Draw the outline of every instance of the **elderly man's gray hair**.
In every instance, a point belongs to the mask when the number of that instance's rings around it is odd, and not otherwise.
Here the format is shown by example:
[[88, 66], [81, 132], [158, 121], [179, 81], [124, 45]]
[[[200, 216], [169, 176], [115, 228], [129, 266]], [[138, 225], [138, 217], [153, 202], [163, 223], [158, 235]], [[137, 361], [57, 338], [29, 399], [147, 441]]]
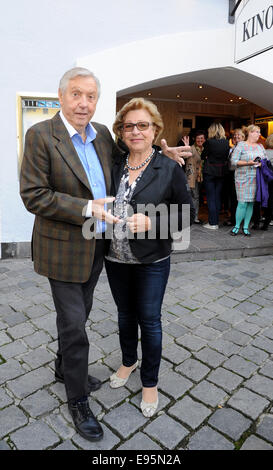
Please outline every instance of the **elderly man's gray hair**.
[[60, 89], [62, 93], [64, 93], [67, 87], [69, 81], [79, 76], [87, 77], [91, 77], [95, 80], [97, 87], [98, 97], [99, 99], [100, 93], [100, 83], [98, 79], [94, 74], [94, 73], [87, 69], [82, 67], [75, 67], [65, 72], [65, 73], [62, 77], [59, 84], [59, 89]]

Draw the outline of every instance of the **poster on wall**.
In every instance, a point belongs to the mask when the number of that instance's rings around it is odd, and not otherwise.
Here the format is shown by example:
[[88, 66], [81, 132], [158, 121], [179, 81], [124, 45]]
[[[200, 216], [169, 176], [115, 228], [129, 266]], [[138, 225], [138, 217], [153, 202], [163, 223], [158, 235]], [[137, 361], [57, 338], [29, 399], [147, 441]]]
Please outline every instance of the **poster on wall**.
[[32, 126], [37, 123], [45, 120], [50, 119], [58, 112], [60, 108], [60, 104], [56, 96], [52, 97], [36, 96], [29, 96], [17, 94], [17, 128], [18, 150], [18, 169], [20, 170], [21, 163], [23, 155], [24, 147], [25, 136], [28, 129]]

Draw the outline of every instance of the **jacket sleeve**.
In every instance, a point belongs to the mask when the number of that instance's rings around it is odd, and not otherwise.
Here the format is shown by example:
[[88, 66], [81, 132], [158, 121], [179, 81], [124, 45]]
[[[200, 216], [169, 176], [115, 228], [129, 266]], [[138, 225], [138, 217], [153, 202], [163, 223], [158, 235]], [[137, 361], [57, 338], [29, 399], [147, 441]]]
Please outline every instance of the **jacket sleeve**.
[[[186, 227], [182, 224], [186, 222], [191, 225], [194, 221], [195, 215], [195, 211], [192, 199], [184, 171], [177, 163], [173, 171], [171, 185], [171, 191], [170, 202], [168, 210], [168, 215], [156, 215], [156, 218], [151, 220], [152, 224], [156, 222], [156, 232], [160, 237], [160, 232], [161, 224], [168, 224], [169, 235], [179, 230], [180, 231]], [[183, 211], [189, 211], [189, 220], [183, 218]]]
[[27, 131], [25, 142], [25, 150], [20, 175], [20, 194], [25, 206], [27, 210], [36, 215], [53, 220], [64, 222], [77, 225], [82, 225], [86, 218], [82, 215], [84, 208], [87, 208], [88, 199], [80, 198], [64, 193], [56, 191], [50, 181], [51, 172], [50, 151], [50, 144], [52, 147], [52, 142], [47, 145], [41, 132], [37, 128], [33, 127]]

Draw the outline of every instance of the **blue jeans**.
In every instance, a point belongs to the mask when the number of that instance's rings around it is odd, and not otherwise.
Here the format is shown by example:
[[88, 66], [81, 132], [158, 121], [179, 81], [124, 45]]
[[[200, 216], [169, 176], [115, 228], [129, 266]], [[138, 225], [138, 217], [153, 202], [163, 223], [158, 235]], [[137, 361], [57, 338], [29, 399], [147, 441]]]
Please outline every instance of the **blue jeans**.
[[221, 194], [223, 183], [223, 178], [219, 177], [215, 177], [210, 175], [204, 174], [204, 182], [206, 193], [208, 209], [208, 220], [210, 225], [218, 225], [219, 221], [219, 214], [221, 207]]
[[143, 387], [153, 387], [157, 385], [162, 349], [162, 341], [161, 308], [166, 287], [170, 270], [170, 257], [157, 263], [145, 264], [127, 264], [112, 262], [105, 259], [105, 265], [111, 290], [118, 310], [119, 334], [123, 365], [129, 367], [136, 363], [137, 359], [138, 333], [138, 325], [140, 326], [141, 336], [142, 360], [140, 374]]

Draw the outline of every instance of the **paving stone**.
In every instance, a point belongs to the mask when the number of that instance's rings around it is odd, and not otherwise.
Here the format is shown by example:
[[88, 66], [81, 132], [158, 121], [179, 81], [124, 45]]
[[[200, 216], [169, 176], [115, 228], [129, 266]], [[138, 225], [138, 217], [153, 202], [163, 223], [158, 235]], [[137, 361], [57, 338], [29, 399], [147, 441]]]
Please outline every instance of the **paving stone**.
[[20, 405], [30, 416], [35, 418], [51, 411], [58, 407], [59, 403], [56, 399], [51, 396], [46, 390], [40, 390], [35, 393], [21, 401]]
[[211, 410], [200, 403], [193, 400], [188, 396], [186, 396], [177, 402], [175, 405], [168, 409], [168, 413], [184, 423], [194, 429], [198, 428], [207, 418], [211, 414]]
[[260, 423], [257, 427], [256, 433], [260, 436], [264, 438], [268, 441], [273, 444], [273, 415], [269, 415], [269, 414], [263, 417]]
[[61, 444], [53, 449], [54, 450], [68, 451], [73, 450], [79, 450], [73, 444], [70, 440], [66, 440]]
[[189, 450], [234, 450], [234, 445], [220, 434], [209, 427], [205, 426], [198, 431], [189, 441], [188, 446], [187, 446]]
[[176, 338], [180, 337], [188, 333], [189, 331], [188, 329], [182, 326], [177, 322], [172, 322], [165, 326], [164, 331]]
[[186, 334], [186, 335], [176, 339], [176, 343], [180, 344], [180, 345], [184, 346], [192, 351], [198, 351], [204, 347], [207, 343], [207, 341], [196, 336], [192, 334]]
[[147, 420], [142, 414], [140, 410], [128, 403], [123, 403], [122, 405], [114, 409], [105, 415], [103, 419], [110, 427], [118, 432], [123, 438], [127, 438], [133, 433], [145, 424]]
[[72, 441], [74, 443], [81, 449], [86, 450], [104, 451], [113, 449], [114, 448], [120, 443], [120, 438], [119, 438], [106, 426], [102, 423], [100, 423], [103, 429], [104, 433], [103, 439], [99, 441], [94, 442], [90, 442], [83, 438], [77, 433], [73, 436]]
[[49, 336], [46, 332], [42, 331], [38, 331], [33, 334], [29, 336], [25, 337], [24, 336], [24, 341], [28, 346], [32, 348], [36, 348], [44, 344], [48, 344], [51, 342], [52, 342], [51, 336]]
[[11, 449], [7, 443], [8, 442], [6, 442], [3, 440], [1, 440], [0, 443], [0, 451], [5, 450], [11, 450]]
[[25, 337], [25, 336], [33, 334], [35, 331], [34, 327], [29, 323], [25, 323], [22, 325], [20, 324], [10, 328], [7, 331], [10, 336], [14, 339], [17, 339]]
[[175, 368], [175, 372], [179, 372], [195, 382], [198, 382], [206, 376], [210, 371], [210, 369], [199, 361], [190, 358], [186, 360], [180, 365]]
[[121, 387], [117, 389], [112, 389], [110, 386], [108, 382], [103, 384], [101, 388], [99, 390], [92, 393], [92, 397], [96, 399], [108, 410], [117, 405], [121, 402], [125, 400], [130, 394], [130, 393], [126, 388], [122, 387]]
[[214, 407], [221, 405], [226, 401], [229, 396], [225, 391], [217, 387], [211, 383], [205, 380], [202, 381], [190, 391], [191, 395], [207, 405]]
[[0, 390], [0, 410], [9, 405], [12, 403], [13, 403], [13, 399], [8, 395], [4, 388], [1, 387]]
[[252, 342], [252, 345], [267, 352], [271, 354], [273, 353], [273, 341], [269, 339], [265, 338], [261, 336], [257, 336]]
[[[215, 316], [215, 312], [212, 311], [206, 308], [201, 308], [194, 311], [194, 316], [197, 317], [198, 317], [204, 322], [209, 320]], [[208, 307], [207, 305], [206, 307]]]
[[5, 318], [5, 322], [10, 326], [8, 327], [16, 326], [14, 325], [20, 324], [26, 321], [27, 319], [23, 313], [21, 312], [15, 312], [11, 314], [6, 316]]
[[67, 441], [73, 437], [75, 433], [75, 429], [74, 426], [70, 426], [60, 413], [56, 414], [55, 412], [50, 414], [44, 418], [45, 422], [63, 439]]
[[269, 361], [259, 370], [259, 373], [264, 375], [272, 379], [273, 379], [273, 363]]
[[273, 327], [269, 327], [271, 328], [267, 328], [262, 332], [263, 336], [264, 336], [270, 339], [273, 339]]
[[13, 380], [8, 383], [8, 388], [19, 398], [24, 398], [29, 395], [35, 392], [46, 385], [51, 384], [54, 380], [54, 375], [50, 370], [45, 367], [41, 367], [25, 374], [18, 378]]
[[142, 450], [140, 451], [149, 450], [162, 450], [162, 448], [142, 432], [137, 432], [134, 436], [118, 447], [118, 450]]
[[253, 435], [251, 435], [251, 436], [247, 438], [243, 445], [241, 446], [240, 450], [273, 450], [273, 447], [269, 444], [263, 440]]
[[1, 422], [0, 431], [0, 438], [2, 438], [6, 435], [21, 427], [26, 425], [28, 423], [28, 419], [26, 415], [17, 407], [13, 405], [12, 405], [8, 407], [7, 407], [2, 410], [0, 410], [0, 424]]
[[195, 329], [194, 332], [195, 335], [200, 337], [206, 340], [211, 340], [217, 338], [220, 334], [221, 333], [217, 330], [215, 330], [204, 325], [201, 325]]
[[240, 311], [248, 314], [251, 315], [257, 312], [260, 308], [258, 305], [248, 301], [243, 301], [245, 302], [242, 302], [238, 305], [235, 308]]
[[167, 394], [176, 399], [183, 396], [193, 385], [193, 383], [187, 379], [181, 376], [181, 375], [174, 372], [169, 372], [168, 374], [164, 375], [164, 377], [162, 381], [161, 381], [159, 385], [159, 389], [160, 389]]
[[231, 393], [242, 383], [244, 379], [236, 374], [233, 373], [221, 367], [219, 367], [219, 368], [213, 371], [207, 376], [207, 380], [221, 387], [229, 393]]
[[175, 344], [171, 344], [166, 347], [162, 352], [162, 356], [166, 359], [175, 364], [179, 364], [192, 355], [187, 351], [187, 350], [182, 347]]
[[108, 354], [120, 348], [119, 338], [118, 334], [115, 333], [108, 336], [97, 341], [96, 341], [95, 345], [104, 351], [105, 354]]
[[230, 341], [240, 346], [244, 346], [249, 343], [252, 339], [252, 337], [235, 329], [233, 329], [224, 333], [222, 337], [225, 340]]
[[32, 423], [17, 431], [11, 434], [10, 437], [11, 441], [13, 442], [18, 450], [44, 450], [49, 448], [59, 443], [60, 439], [57, 435], [46, 423], [41, 421]]
[[15, 357], [26, 352], [28, 350], [24, 343], [20, 340], [17, 340], [12, 342], [1, 347], [0, 348], [0, 355], [7, 360], [11, 358]]
[[245, 387], [249, 388], [249, 389], [254, 391], [257, 393], [262, 395], [271, 400], [273, 400], [273, 380], [255, 373], [255, 375], [249, 380], [248, 380], [244, 383]]
[[19, 363], [19, 362], [14, 359], [10, 358], [6, 363], [0, 364], [0, 384], [2, 384], [9, 380], [13, 379], [23, 374], [25, 374], [25, 370]]
[[176, 448], [181, 441], [189, 434], [188, 430], [180, 424], [168, 416], [166, 415], [161, 415], [145, 427], [144, 432], [150, 436], [154, 438], [163, 446], [168, 449], [172, 449]]
[[227, 330], [230, 329], [230, 324], [227, 323], [227, 322], [220, 320], [216, 318], [214, 318], [210, 320], [206, 323], [206, 327], [207, 326], [214, 329], [218, 330], [222, 332]]
[[116, 332], [118, 330], [118, 326], [116, 323], [109, 319], [107, 319], [100, 322], [96, 323], [93, 327], [94, 330], [98, 332], [104, 337]]
[[25, 362], [33, 369], [41, 366], [52, 361], [54, 358], [53, 354], [48, 351], [43, 347], [41, 347], [33, 350], [27, 354], [24, 355], [20, 358]]
[[177, 323], [181, 324], [186, 327], [192, 329], [193, 329], [200, 325], [201, 321], [201, 319], [194, 316], [193, 313], [184, 312], [182, 316], [181, 315], [178, 321], [177, 319]]
[[241, 350], [238, 354], [246, 359], [251, 361], [259, 365], [260, 365], [269, 357], [268, 354], [261, 350], [250, 345], [249, 345], [245, 347], [241, 349]]
[[33, 305], [26, 309], [25, 310], [25, 314], [31, 319], [33, 319], [41, 317], [44, 315], [49, 314], [49, 310], [46, 306], [42, 305]]
[[195, 352], [194, 354], [196, 358], [208, 365], [214, 368], [220, 365], [226, 360], [225, 356], [219, 353], [208, 347], [206, 347], [199, 351], [200, 352]]
[[243, 388], [238, 391], [234, 393], [234, 394], [229, 400], [227, 404], [232, 407], [254, 420], [256, 420], [259, 416], [269, 404], [270, 402], [264, 398], [249, 390], [244, 388]]
[[248, 378], [258, 369], [258, 365], [246, 360], [242, 357], [234, 355], [223, 364], [224, 367], [246, 378]]
[[217, 318], [228, 323], [232, 325], [235, 325], [240, 322], [245, 321], [249, 318], [248, 317], [246, 314], [242, 313], [237, 310], [233, 309], [229, 309], [219, 314]]
[[36, 318], [32, 319], [32, 323], [40, 330], [43, 330], [50, 335], [53, 339], [57, 339], [57, 335], [56, 316], [55, 312], [51, 312], [38, 318]]
[[8, 343], [11, 343], [12, 341], [12, 339], [3, 331], [1, 331], [0, 334], [0, 346], [2, 346]]
[[228, 357], [239, 352], [241, 348], [233, 343], [229, 341], [227, 341], [221, 338], [217, 339], [209, 342], [208, 345], [213, 349], [214, 349]]
[[237, 304], [238, 306], [238, 301], [227, 296], [223, 296], [217, 300], [217, 303], [227, 308], [233, 309]]
[[243, 433], [252, 425], [252, 421], [246, 418], [241, 414], [231, 408], [223, 408], [218, 410], [209, 418], [208, 424], [209, 424], [235, 441], [239, 440]]

